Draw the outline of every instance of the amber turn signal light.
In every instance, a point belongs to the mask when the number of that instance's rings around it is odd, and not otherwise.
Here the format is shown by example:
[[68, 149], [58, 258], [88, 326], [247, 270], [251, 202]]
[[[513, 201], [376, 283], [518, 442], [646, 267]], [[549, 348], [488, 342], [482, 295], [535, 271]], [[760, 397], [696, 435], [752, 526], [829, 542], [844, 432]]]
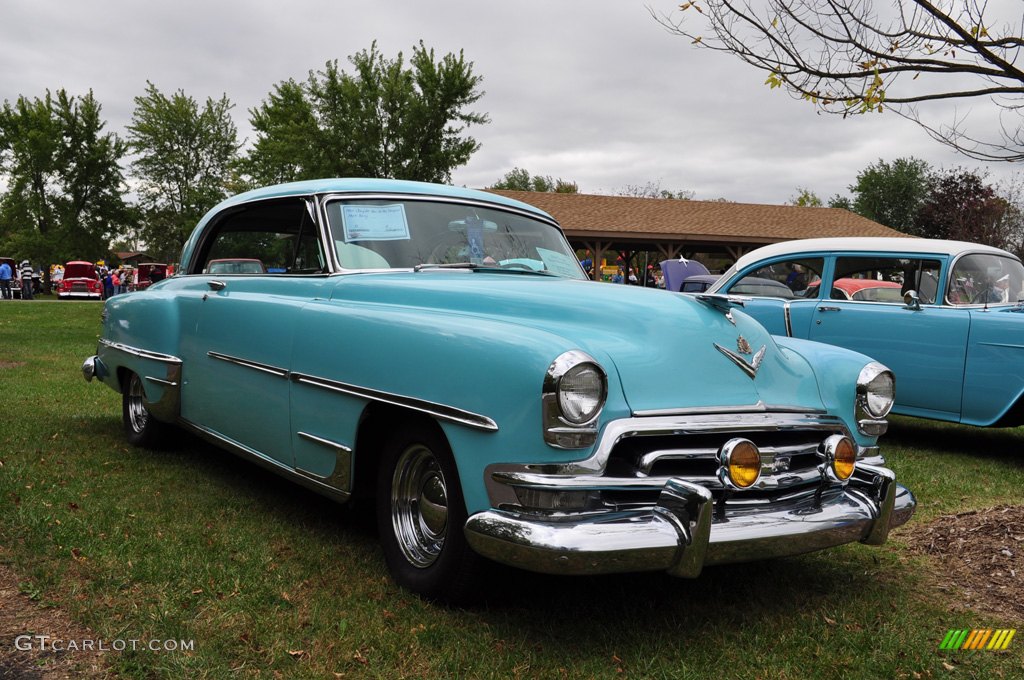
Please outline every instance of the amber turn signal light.
[[761, 464], [760, 453], [756, 445], [748, 439], [736, 438], [728, 441], [719, 449], [718, 456], [720, 464], [719, 477], [723, 483], [735, 488], [744, 489], [753, 486], [759, 479], [761, 472]]

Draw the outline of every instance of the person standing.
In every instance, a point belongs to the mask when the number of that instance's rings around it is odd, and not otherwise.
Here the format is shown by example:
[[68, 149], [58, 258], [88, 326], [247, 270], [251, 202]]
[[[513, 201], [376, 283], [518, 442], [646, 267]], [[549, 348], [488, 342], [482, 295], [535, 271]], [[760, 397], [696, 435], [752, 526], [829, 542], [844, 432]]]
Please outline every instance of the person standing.
[[33, 300], [32, 279], [34, 272], [32, 267], [28, 260], [24, 260], [21, 264], [21, 285], [22, 287], [21, 300]]
[[0, 295], [2, 295], [2, 299], [12, 299], [11, 284], [13, 273], [10, 265], [5, 262], [0, 262]]

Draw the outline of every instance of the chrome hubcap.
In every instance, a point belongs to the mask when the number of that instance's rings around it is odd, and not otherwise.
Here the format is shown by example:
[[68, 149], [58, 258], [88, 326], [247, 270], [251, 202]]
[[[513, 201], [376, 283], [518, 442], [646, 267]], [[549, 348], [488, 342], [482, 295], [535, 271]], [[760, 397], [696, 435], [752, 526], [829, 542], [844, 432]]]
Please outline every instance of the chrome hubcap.
[[399, 458], [393, 473], [391, 499], [392, 523], [398, 544], [405, 557], [412, 565], [422, 568], [429, 567], [437, 560], [443, 548], [447, 529], [448, 512], [446, 483], [437, 461], [431, 450], [420, 444], [415, 444], [406, 449]]
[[145, 397], [141, 380], [138, 375], [133, 374], [129, 382], [128, 391], [128, 416], [131, 428], [135, 432], [139, 433], [145, 429], [149, 416], [143, 401]]

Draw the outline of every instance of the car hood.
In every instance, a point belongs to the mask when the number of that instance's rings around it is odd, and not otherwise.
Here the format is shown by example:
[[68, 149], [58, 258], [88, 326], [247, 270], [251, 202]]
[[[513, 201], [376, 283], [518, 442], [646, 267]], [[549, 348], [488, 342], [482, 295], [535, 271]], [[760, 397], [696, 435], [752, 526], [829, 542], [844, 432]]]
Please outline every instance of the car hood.
[[[413, 273], [364, 274], [345, 277], [334, 290], [333, 299], [398, 305], [447, 313], [470, 314], [508, 323], [511, 334], [519, 327], [530, 327], [565, 338], [567, 349], [580, 348], [595, 357], [609, 373], [615, 370], [632, 411], [655, 411], [703, 407], [765, 405], [821, 409], [822, 403], [812, 370], [797, 353], [780, 349], [761, 325], [737, 309], [730, 316], [681, 294], [624, 285], [616, 285], [512, 273], [432, 271]], [[753, 378], [736, 363], [740, 360], [749, 366], [763, 347], [764, 355]], [[732, 359], [722, 349], [736, 355]]]

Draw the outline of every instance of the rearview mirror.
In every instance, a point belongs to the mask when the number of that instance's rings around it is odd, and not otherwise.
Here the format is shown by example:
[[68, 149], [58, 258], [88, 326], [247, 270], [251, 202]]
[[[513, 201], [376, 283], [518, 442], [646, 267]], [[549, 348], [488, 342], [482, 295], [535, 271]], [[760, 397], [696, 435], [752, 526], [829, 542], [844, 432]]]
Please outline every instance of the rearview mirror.
[[919, 297], [917, 291], [913, 290], [909, 290], [904, 295], [904, 301], [908, 309], [919, 311], [921, 308]]

